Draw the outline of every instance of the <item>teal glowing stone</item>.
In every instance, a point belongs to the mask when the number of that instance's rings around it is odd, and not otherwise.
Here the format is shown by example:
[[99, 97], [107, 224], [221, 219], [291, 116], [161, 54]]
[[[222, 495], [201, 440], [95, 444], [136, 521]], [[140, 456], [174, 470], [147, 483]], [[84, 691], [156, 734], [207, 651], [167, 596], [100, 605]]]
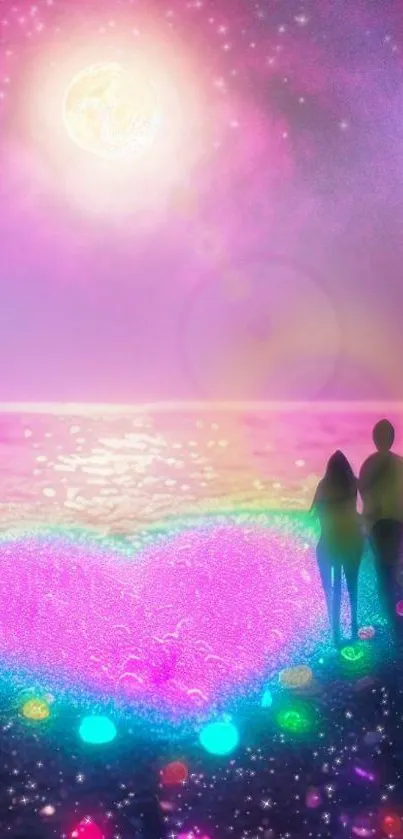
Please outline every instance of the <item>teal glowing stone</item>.
[[199, 738], [201, 744], [208, 753], [223, 756], [229, 754], [236, 749], [239, 744], [239, 734], [237, 728], [232, 723], [226, 722], [214, 722], [206, 725], [200, 733]]
[[84, 742], [94, 744], [105, 744], [114, 740], [117, 734], [115, 725], [110, 719], [104, 716], [94, 716], [85, 717], [82, 721], [79, 730], [80, 737]]

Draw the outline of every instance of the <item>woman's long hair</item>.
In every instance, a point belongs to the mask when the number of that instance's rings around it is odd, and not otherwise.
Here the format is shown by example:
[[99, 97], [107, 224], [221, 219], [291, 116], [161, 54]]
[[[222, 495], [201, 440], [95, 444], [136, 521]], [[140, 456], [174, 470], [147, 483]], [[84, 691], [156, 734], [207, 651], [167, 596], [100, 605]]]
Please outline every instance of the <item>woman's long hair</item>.
[[352, 468], [346, 456], [338, 449], [330, 458], [327, 464], [324, 480], [325, 485], [327, 489], [332, 490], [346, 496], [350, 497], [356, 495], [357, 491], [357, 481]]

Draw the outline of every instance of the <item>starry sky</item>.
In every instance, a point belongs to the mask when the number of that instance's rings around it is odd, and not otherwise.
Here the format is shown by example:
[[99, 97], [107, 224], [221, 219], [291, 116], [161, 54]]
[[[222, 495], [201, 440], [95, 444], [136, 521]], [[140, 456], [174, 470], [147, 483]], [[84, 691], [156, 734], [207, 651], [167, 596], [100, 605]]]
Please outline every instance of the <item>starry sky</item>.
[[[116, 1], [39, 0], [36, 4], [0, 0], [0, 114], [1, 220], [0, 351], [1, 401], [134, 402], [185, 399], [399, 399], [403, 387], [398, 364], [403, 348], [400, 314], [403, 301], [401, 215], [403, 192], [403, 29], [398, 0], [226, 0]], [[155, 145], [121, 165], [102, 162], [73, 144], [63, 126], [63, 95], [73, 75], [94, 62], [118, 61], [135, 67], [144, 57], [161, 101], [161, 125]]]

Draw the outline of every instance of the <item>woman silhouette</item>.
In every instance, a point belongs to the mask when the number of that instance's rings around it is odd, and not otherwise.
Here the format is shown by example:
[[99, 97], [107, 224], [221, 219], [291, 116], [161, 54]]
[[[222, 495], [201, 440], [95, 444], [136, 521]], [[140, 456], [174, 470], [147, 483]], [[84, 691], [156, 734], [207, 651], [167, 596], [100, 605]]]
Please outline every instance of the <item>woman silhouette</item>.
[[316, 512], [320, 521], [321, 533], [317, 548], [317, 559], [330, 622], [336, 647], [340, 644], [340, 623], [341, 601], [342, 571], [344, 571], [350, 603], [352, 631], [353, 638], [356, 638], [358, 628], [357, 617], [358, 581], [359, 569], [363, 551], [364, 539], [359, 515], [357, 511], [357, 481], [348, 460], [341, 451], [336, 451], [329, 459], [324, 477], [319, 483], [311, 507], [311, 512]]

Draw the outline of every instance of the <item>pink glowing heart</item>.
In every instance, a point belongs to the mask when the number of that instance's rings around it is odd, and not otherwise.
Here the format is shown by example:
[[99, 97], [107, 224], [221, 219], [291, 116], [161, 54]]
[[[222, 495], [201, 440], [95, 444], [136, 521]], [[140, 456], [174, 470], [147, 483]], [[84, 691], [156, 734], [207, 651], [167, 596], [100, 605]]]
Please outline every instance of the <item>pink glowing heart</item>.
[[321, 590], [314, 558], [293, 536], [267, 529], [229, 525], [202, 530], [186, 531], [153, 544], [142, 553], [129, 558], [54, 541], [26, 540], [1, 545], [0, 636], [3, 658], [38, 673], [49, 674], [48, 683], [55, 679], [87, 686], [89, 690], [130, 700], [139, 699], [180, 712], [205, 708], [224, 691], [232, 689], [272, 667], [287, 665], [291, 647], [317, 630], [324, 613]]

